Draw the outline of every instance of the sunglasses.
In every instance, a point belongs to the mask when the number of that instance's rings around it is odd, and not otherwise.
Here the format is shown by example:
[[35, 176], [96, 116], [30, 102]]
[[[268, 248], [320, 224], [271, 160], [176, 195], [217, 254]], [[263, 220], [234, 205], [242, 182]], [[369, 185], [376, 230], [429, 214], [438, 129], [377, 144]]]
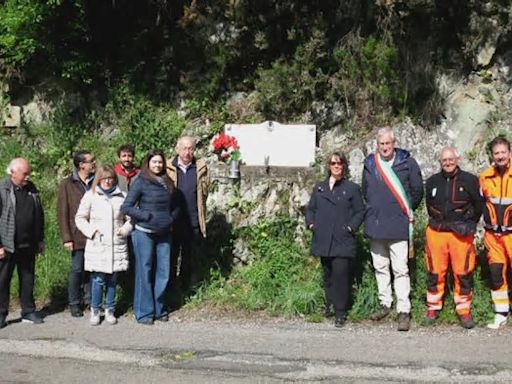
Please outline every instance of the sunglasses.
[[340, 161], [331, 161], [330, 164], [331, 166], [340, 165], [340, 166], [344, 164], [344, 162]]

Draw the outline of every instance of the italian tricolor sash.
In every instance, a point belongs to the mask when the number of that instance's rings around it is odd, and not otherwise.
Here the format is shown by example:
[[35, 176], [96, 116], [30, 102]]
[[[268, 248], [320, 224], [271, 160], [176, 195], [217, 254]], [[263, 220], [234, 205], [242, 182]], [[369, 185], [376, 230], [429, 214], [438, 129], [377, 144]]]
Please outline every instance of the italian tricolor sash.
[[382, 160], [380, 154], [376, 153], [374, 157], [378, 171], [381, 175], [385, 183], [398, 202], [400, 206], [409, 219], [409, 256], [411, 259], [414, 255], [413, 236], [413, 228], [414, 214], [410, 202], [402, 184], [398, 177], [390, 165], [386, 161]]

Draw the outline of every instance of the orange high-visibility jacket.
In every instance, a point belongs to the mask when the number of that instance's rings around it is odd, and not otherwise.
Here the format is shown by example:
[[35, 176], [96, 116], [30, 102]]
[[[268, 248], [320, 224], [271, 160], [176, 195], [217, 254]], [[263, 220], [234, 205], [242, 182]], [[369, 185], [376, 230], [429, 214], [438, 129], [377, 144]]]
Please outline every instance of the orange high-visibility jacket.
[[509, 166], [503, 175], [500, 175], [498, 171], [494, 166], [490, 166], [480, 174], [480, 183], [481, 193], [486, 201], [484, 211], [485, 228], [499, 233], [503, 233], [512, 232], [512, 167]]

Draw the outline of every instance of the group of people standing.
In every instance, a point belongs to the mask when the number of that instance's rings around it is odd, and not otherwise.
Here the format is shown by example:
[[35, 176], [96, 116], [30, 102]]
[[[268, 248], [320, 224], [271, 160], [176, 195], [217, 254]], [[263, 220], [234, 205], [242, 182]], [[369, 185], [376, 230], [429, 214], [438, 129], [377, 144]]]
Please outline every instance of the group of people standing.
[[[191, 259], [193, 247], [206, 235], [205, 205], [208, 192], [209, 176], [205, 161], [194, 157], [196, 143], [194, 137], [182, 136], [176, 145], [177, 155], [168, 162], [162, 150], [152, 150], [145, 156], [140, 169], [134, 165], [134, 146], [125, 144], [118, 149], [118, 161], [114, 166], [103, 165], [96, 168], [95, 157], [87, 150], [74, 152], [72, 173], [60, 183], [57, 202], [58, 222], [64, 246], [72, 254], [68, 283], [68, 302], [72, 317], [83, 317], [86, 304], [90, 306], [90, 325], [98, 325], [102, 321], [101, 310], [107, 323], [116, 324], [116, 290], [119, 273], [134, 268], [133, 310], [137, 323], [149, 325], [156, 321], [168, 321], [166, 294], [171, 278], [179, 276], [182, 290], [188, 290], [191, 282]], [[13, 270], [17, 265], [20, 282], [20, 299], [23, 321], [39, 324], [44, 320], [35, 310], [33, 294], [35, 261], [36, 254], [43, 251], [44, 217], [37, 190], [30, 180], [30, 165], [26, 159], [17, 158], [12, 160], [7, 169], [9, 176], [0, 183], [0, 328], [6, 327], [9, 304], [9, 288]]]
[[[506, 323], [509, 311], [507, 272], [512, 262], [512, 179], [510, 142], [499, 135], [490, 144], [492, 164], [477, 177], [460, 169], [458, 152], [452, 147], [442, 148], [439, 159], [441, 170], [428, 179], [424, 188], [420, 167], [408, 151], [396, 147], [393, 131], [386, 126], [377, 131], [377, 151], [366, 156], [361, 187], [347, 179], [348, 162], [343, 152], [334, 152], [327, 159], [327, 177], [315, 185], [306, 212], [306, 225], [313, 233], [311, 253], [321, 258], [326, 302], [326, 315], [334, 315], [337, 328], [344, 325], [349, 302], [351, 261], [356, 257], [356, 232], [364, 222], [364, 234], [370, 239], [370, 249], [377, 283], [380, 306], [370, 317], [374, 322], [387, 317], [392, 311], [394, 286], [399, 332], [410, 329], [410, 283], [408, 261], [413, 254], [413, 237], [414, 213], [425, 195], [429, 220], [427, 228], [425, 258], [428, 277], [425, 321], [434, 322], [443, 306], [447, 273], [450, 266], [454, 276], [454, 301], [461, 326], [468, 329], [475, 327], [471, 314], [472, 278], [476, 263], [474, 240], [478, 222], [484, 213], [484, 239], [490, 271], [491, 293], [495, 317], [488, 327], [496, 329]], [[68, 285], [69, 310], [73, 317], [82, 317], [85, 304], [90, 304], [90, 325], [100, 325], [102, 308], [106, 323], [115, 324], [116, 287], [119, 273], [134, 268], [133, 312], [137, 323], [148, 325], [170, 319], [165, 296], [170, 280], [179, 275], [182, 289], [189, 290], [191, 281], [191, 258], [193, 246], [206, 236], [206, 204], [209, 182], [208, 169], [204, 160], [194, 158], [195, 140], [185, 135], [178, 140], [175, 157], [167, 161], [163, 150], [152, 150], [145, 156], [140, 169], [134, 165], [134, 148], [130, 145], [122, 145], [117, 152], [119, 160], [114, 166], [103, 165], [96, 169], [95, 157], [88, 151], [81, 150], [74, 153], [72, 173], [60, 183], [58, 197], [58, 222], [64, 246], [72, 254]], [[44, 214], [37, 188], [30, 180], [31, 165], [25, 158], [14, 158], [7, 167], [7, 178], [0, 181], [0, 328], [6, 327], [9, 304], [9, 288], [14, 269], [18, 269], [22, 321], [39, 324], [44, 321], [36, 311], [33, 294], [36, 254], [44, 251]]]
[[495, 317], [488, 327], [495, 330], [506, 323], [509, 311], [507, 271], [512, 262], [512, 179], [510, 142], [500, 135], [489, 144], [492, 164], [478, 177], [462, 170], [458, 165], [460, 157], [454, 147], [446, 147], [441, 150], [439, 159], [441, 171], [428, 178], [424, 189], [420, 166], [407, 150], [395, 147], [394, 132], [386, 126], [377, 131], [377, 151], [367, 156], [364, 162], [362, 188], [346, 178], [348, 167], [347, 158], [340, 152], [332, 153], [327, 160], [327, 177], [315, 185], [306, 212], [306, 226], [313, 231], [311, 253], [321, 258], [326, 303], [325, 316], [335, 316], [335, 326], [342, 327], [345, 322], [350, 290], [350, 261], [356, 257], [356, 231], [364, 222], [364, 233], [370, 240], [370, 249], [377, 283], [380, 306], [369, 318], [377, 322], [391, 314], [393, 305], [392, 284], [395, 292], [399, 331], [408, 331], [410, 327], [410, 282], [408, 262], [414, 253], [413, 242], [414, 213], [425, 196], [429, 220], [426, 232], [425, 256], [427, 272], [426, 312], [425, 319], [428, 324], [434, 322], [443, 306], [448, 268], [452, 269], [454, 280], [454, 300], [457, 314], [462, 327], [469, 329], [475, 326], [471, 313], [471, 303], [473, 295], [473, 274], [476, 264], [475, 235], [482, 213], [484, 218], [484, 239], [490, 271], [491, 293]]

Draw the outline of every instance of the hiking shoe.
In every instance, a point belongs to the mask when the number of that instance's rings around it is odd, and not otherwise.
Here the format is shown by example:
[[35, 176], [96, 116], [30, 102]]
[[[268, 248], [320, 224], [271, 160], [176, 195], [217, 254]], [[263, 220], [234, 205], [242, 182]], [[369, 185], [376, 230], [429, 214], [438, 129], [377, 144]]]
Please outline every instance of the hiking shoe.
[[335, 319], [334, 326], [337, 328], [342, 328], [344, 326], [345, 322], [345, 317], [336, 317]]
[[471, 329], [475, 327], [475, 324], [472, 318], [471, 312], [466, 314], [462, 314], [458, 315], [460, 323], [461, 326], [466, 329]]
[[370, 313], [369, 319], [373, 321], [378, 321], [388, 316], [391, 312], [391, 308], [383, 305], [381, 305], [376, 311], [371, 314]]
[[117, 318], [115, 317], [115, 313], [113, 308], [107, 308], [105, 311], [105, 320], [108, 324], [113, 325], [117, 323]]
[[82, 310], [79, 305], [70, 305], [69, 308], [70, 312], [72, 317], [82, 317], [84, 314]]
[[399, 313], [398, 316], [398, 325], [397, 330], [400, 331], [408, 331], [410, 328], [410, 314], [408, 313]]
[[90, 320], [89, 321], [90, 325], [95, 326], [96, 326], [100, 324], [100, 310], [91, 308]]
[[7, 326], [6, 315], [0, 315], [0, 329], [5, 327]]
[[487, 328], [492, 329], [498, 329], [502, 326], [506, 324], [507, 320], [507, 316], [500, 313], [496, 313], [495, 316], [494, 321], [491, 323], [487, 324]]
[[39, 316], [36, 312], [32, 312], [21, 316], [23, 317], [22, 318], [22, 322], [24, 323], [39, 324], [45, 323], [44, 322], [41, 316]]
[[425, 321], [427, 325], [430, 325], [434, 323], [437, 318], [439, 312], [440, 311], [436, 310], [428, 309], [425, 316]]

